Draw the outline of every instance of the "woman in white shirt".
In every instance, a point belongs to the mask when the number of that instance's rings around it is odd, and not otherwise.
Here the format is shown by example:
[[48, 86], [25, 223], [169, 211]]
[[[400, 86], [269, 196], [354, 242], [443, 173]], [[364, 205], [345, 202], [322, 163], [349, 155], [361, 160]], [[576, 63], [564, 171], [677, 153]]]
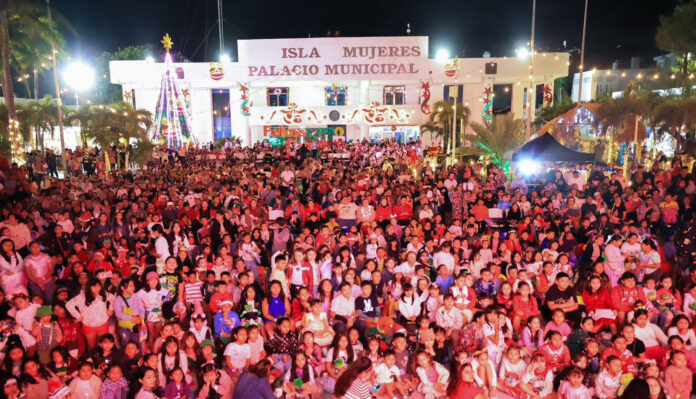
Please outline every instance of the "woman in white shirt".
[[400, 315], [399, 321], [408, 330], [415, 330], [417, 317], [422, 313], [422, 300], [415, 295], [413, 286], [408, 282], [403, 284], [403, 292], [398, 302], [398, 308]]
[[88, 281], [84, 291], [68, 301], [65, 306], [68, 311], [77, 321], [82, 323], [84, 336], [87, 342], [88, 350], [95, 347], [100, 337], [108, 333], [108, 320], [113, 314], [110, 301], [102, 292], [102, 284], [98, 279], [93, 278]]
[[641, 340], [644, 344], [646, 348], [645, 355], [646, 359], [653, 360], [663, 359], [667, 352], [665, 348], [668, 343], [668, 338], [662, 330], [656, 325], [649, 322], [647, 312], [644, 310], [637, 310], [634, 314], [634, 320], [635, 338]]
[[28, 294], [26, 286], [27, 282], [24, 272], [24, 259], [16, 252], [14, 242], [9, 238], [4, 238], [0, 244], [0, 276], [2, 288], [6, 295], [11, 296], [21, 292]]

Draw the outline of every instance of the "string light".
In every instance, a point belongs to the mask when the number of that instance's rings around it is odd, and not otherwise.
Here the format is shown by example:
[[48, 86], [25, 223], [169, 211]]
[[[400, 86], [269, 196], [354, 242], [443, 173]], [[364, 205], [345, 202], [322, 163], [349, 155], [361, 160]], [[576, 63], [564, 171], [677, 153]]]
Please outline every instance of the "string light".
[[675, 79], [676, 77], [676, 75], [675, 74], [671, 74], [670, 77], [670, 79]]
[[626, 72], [622, 72], [624, 73], [621, 73], [621, 77], [626, 77]]
[[653, 76], [653, 79], [657, 79], [659, 78], [659, 74], [657, 73], [656, 72]]
[[640, 73], [635, 77], [640, 80], [641, 78], [642, 80], [642, 74]]

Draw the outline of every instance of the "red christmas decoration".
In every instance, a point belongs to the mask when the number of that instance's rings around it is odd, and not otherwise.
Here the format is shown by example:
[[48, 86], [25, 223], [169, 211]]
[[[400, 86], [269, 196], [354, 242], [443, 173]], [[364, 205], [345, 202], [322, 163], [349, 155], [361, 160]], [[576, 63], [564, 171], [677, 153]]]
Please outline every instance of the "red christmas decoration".
[[422, 97], [421, 108], [422, 113], [427, 115], [431, 113], [431, 108], [428, 102], [430, 99], [430, 86], [429, 82], [421, 82], [421, 85], [420, 90], [422, 90], [421, 99]]
[[224, 76], [224, 71], [223, 64], [218, 62], [211, 62], [209, 72], [212, 79], [217, 81], [218, 80], [222, 79]]

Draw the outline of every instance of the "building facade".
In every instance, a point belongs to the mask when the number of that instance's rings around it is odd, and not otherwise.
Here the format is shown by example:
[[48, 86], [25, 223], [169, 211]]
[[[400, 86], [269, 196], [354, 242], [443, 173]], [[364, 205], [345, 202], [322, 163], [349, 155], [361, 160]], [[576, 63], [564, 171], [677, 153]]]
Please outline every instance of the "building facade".
[[[193, 135], [199, 143], [208, 143], [223, 137], [239, 137], [245, 145], [266, 139], [293, 139], [301, 141], [323, 138], [356, 140], [367, 138], [372, 140], [391, 139], [402, 141], [419, 137], [421, 124], [426, 121], [436, 102], [446, 100], [471, 109], [471, 120], [482, 121], [497, 113], [514, 112], [518, 118], [526, 115], [529, 88], [533, 87], [532, 104], [536, 108], [550, 102], [554, 79], [568, 74], [568, 53], [537, 53], [534, 58], [534, 68], [530, 69], [530, 60], [509, 57], [495, 58], [429, 59], [428, 37], [407, 36], [403, 37], [375, 37], [238, 40], [238, 62], [175, 63], [176, 72], [188, 100], [192, 118]], [[154, 112], [165, 64], [142, 61], [111, 61], [110, 66], [111, 83], [122, 85], [124, 98], [137, 106]]]

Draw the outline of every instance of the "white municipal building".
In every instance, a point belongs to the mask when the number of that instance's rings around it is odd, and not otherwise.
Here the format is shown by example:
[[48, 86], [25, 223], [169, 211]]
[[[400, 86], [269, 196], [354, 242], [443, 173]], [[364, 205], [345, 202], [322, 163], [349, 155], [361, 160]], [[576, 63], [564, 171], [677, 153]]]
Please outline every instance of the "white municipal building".
[[[174, 63], [181, 86], [189, 101], [192, 118], [193, 134], [199, 143], [208, 143], [223, 137], [235, 136], [247, 144], [274, 137], [292, 137], [299, 141], [319, 137], [380, 140], [393, 139], [403, 141], [420, 136], [419, 126], [426, 121], [434, 103], [443, 99], [470, 107], [472, 120], [479, 121], [496, 114], [512, 112], [519, 118], [526, 116], [528, 98], [527, 89], [532, 88], [532, 102], [535, 109], [551, 101], [554, 79], [568, 75], [568, 53], [537, 53], [534, 57], [534, 67], [530, 69], [530, 60], [513, 57], [491, 58], [429, 59], [428, 37], [406, 36], [402, 37], [341, 37], [286, 39], [238, 40], [238, 62], [190, 63]], [[143, 61], [110, 61], [111, 83], [122, 85], [124, 98], [154, 114], [165, 64]]]

